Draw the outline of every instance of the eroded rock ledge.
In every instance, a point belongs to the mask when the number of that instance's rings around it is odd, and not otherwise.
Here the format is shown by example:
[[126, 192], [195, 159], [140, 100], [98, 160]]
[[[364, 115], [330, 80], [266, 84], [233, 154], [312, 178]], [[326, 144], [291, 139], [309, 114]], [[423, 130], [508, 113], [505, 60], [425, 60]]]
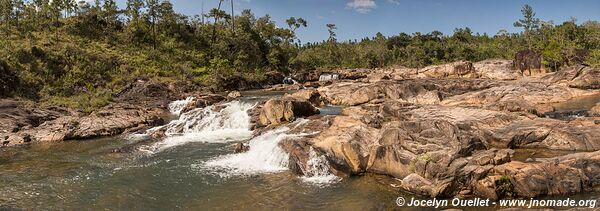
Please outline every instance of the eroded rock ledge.
[[36, 108], [25, 109], [19, 106], [17, 102], [4, 100], [1, 104], [0, 108], [2, 128], [7, 128], [0, 131], [0, 139], [3, 147], [20, 145], [32, 142], [51, 142], [80, 139], [88, 139], [97, 137], [117, 135], [127, 131], [133, 131], [165, 123], [162, 118], [165, 111], [159, 108], [151, 109], [146, 108], [129, 104], [113, 104], [87, 115], [71, 110], [59, 108], [50, 108], [46, 109]]
[[[401, 187], [407, 191], [430, 197], [484, 197], [494, 199], [509, 197], [532, 197], [550, 195], [559, 195], [590, 191], [600, 183], [600, 118], [591, 116], [567, 120], [545, 118], [545, 113], [554, 111], [554, 104], [585, 96], [600, 94], [599, 90], [592, 90], [590, 85], [574, 87], [571, 82], [586, 75], [595, 74], [595, 70], [582, 71], [579, 76], [568, 79], [552, 80], [547, 79], [562, 77], [563, 72], [552, 73], [542, 77], [508, 77], [503, 81], [484, 79], [478, 74], [452, 72], [448, 65], [427, 71], [435, 74], [426, 78], [413, 77], [397, 79], [386, 77], [379, 80], [364, 80], [354, 81], [344, 80], [302, 91], [305, 96], [319, 96], [318, 103], [345, 106], [340, 116], [311, 116], [306, 123], [296, 127], [292, 132], [312, 135], [282, 141], [281, 145], [290, 155], [290, 169], [300, 175], [309, 175], [307, 164], [310, 150], [326, 157], [333, 173], [342, 176], [360, 175], [367, 172], [392, 176], [402, 181]], [[512, 160], [516, 149], [536, 149], [573, 151], [573, 154], [550, 158], [534, 157], [525, 161]], [[462, 76], [452, 79], [434, 76], [446, 72]], [[489, 64], [508, 67], [506, 63], [488, 61], [478, 66]], [[594, 113], [597, 108], [592, 108], [589, 113]]]
[[27, 105], [23, 102], [6, 99], [0, 100], [0, 147], [6, 147], [15, 146], [37, 142], [55, 142], [59, 141], [88, 139], [106, 136], [112, 136], [156, 126], [164, 123], [163, 117], [169, 115], [166, 107], [170, 101], [179, 98], [182, 91], [177, 89], [173, 86], [141, 80], [136, 80], [114, 96], [116, 101], [89, 114], [74, 110], [60, 107], [41, 107], [34, 105]]

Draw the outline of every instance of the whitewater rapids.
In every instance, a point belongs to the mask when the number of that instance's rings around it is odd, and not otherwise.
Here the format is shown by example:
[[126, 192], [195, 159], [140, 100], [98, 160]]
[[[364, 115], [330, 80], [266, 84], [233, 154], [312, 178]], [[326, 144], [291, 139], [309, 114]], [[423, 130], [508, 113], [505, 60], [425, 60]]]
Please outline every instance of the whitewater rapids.
[[[164, 130], [166, 136], [164, 140], [140, 149], [151, 154], [175, 147], [194, 142], [213, 143], [223, 143], [248, 141], [249, 150], [243, 153], [223, 155], [192, 165], [192, 168], [213, 173], [223, 178], [280, 172], [288, 170], [289, 155], [278, 145], [282, 140], [298, 138], [310, 134], [288, 134], [291, 128], [284, 126], [268, 131], [254, 138], [250, 127], [250, 118], [248, 111], [254, 107], [254, 103], [239, 101], [234, 101], [223, 104], [194, 109], [185, 113], [181, 113], [187, 104], [195, 99], [191, 97], [182, 100], [174, 101], [169, 106], [170, 111], [175, 115], [179, 115], [178, 119], [172, 121], [166, 125], [148, 130], [147, 135], [157, 130]], [[308, 170], [308, 175], [301, 177], [302, 181], [319, 185], [333, 183], [341, 179], [330, 172], [328, 163], [323, 155], [318, 155], [312, 148], [309, 153]], [[304, 119], [299, 119], [293, 123], [289, 123], [290, 127], [297, 127], [309, 121]]]
[[[233, 101], [228, 103], [216, 106], [215, 105], [202, 108], [198, 108], [179, 115], [178, 119], [172, 121], [166, 125], [149, 130], [149, 133], [157, 130], [164, 129], [166, 137], [164, 140], [140, 150], [153, 153], [177, 146], [194, 142], [215, 143], [237, 142], [247, 140], [252, 137], [252, 132], [250, 129], [250, 118], [247, 112], [254, 107], [253, 103], [242, 102], [238, 101]], [[177, 114], [185, 107], [184, 103], [189, 103], [193, 98], [174, 102], [169, 105], [172, 113]]]

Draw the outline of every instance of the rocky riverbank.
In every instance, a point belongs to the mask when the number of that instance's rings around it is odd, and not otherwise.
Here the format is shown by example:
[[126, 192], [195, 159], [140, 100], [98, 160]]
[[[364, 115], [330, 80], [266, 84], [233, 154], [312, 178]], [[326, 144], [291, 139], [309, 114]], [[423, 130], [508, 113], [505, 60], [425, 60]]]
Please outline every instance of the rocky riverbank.
[[166, 85], [148, 82], [139, 80], [133, 83], [115, 96], [116, 101], [100, 109], [88, 114], [81, 111], [60, 107], [44, 107], [30, 103], [8, 99], [0, 99], [0, 147], [18, 146], [38, 142], [55, 142], [73, 140], [80, 140], [125, 134], [164, 124], [169, 115], [167, 106], [170, 101], [180, 98], [182, 91]]
[[[289, 169], [301, 176], [312, 176], [311, 157], [323, 157], [330, 173], [344, 177], [370, 173], [387, 175], [402, 181], [401, 188], [412, 193], [429, 197], [484, 197], [494, 199], [509, 197], [530, 197], [569, 194], [590, 191], [600, 183], [600, 110], [597, 105], [577, 114], [583, 114], [572, 118], [556, 118], [571, 113], [557, 110], [555, 105], [584, 97], [600, 95], [598, 76], [600, 70], [582, 66], [566, 68], [556, 72], [532, 77], [512, 68], [511, 60], [488, 60], [475, 63], [464, 61], [418, 69], [400, 67], [374, 70], [364, 69], [329, 71], [337, 80], [316, 81], [322, 72], [314, 72], [298, 78], [299, 84], [274, 86], [270, 90], [296, 90], [289, 94], [256, 101], [257, 105], [248, 111], [255, 137], [282, 126], [293, 125], [279, 145], [289, 156]], [[0, 101], [0, 137], [4, 147], [36, 142], [77, 140], [128, 133], [164, 124], [165, 117], [169, 115], [168, 103], [173, 100], [196, 96], [177, 111], [182, 113], [210, 106], [212, 113], [220, 112], [223, 104], [240, 97], [241, 93], [233, 92], [226, 96], [201, 92], [189, 93], [168, 86], [137, 82], [117, 95], [118, 101], [89, 115], [63, 108], [46, 108], [28, 107], [14, 101], [4, 100]], [[532, 155], [524, 161], [513, 160], [516, 149], [572, 151], [574, 153], [551, 158]], [[341, 106], [340, 115], [321, 115], [318, 108], [326, 105]], [[165, 127], [151, 135], [155, 140], [164, 137]], [[237, 144], [237, 152], [247, 151], [249, 146]], [[304, 119], [301, 124], [295, 120]], [[202, 118], [202, 113], [195, 112]]]
[[[341, 78], [353, 79], [336, 81], [316, 88], [310, 88], [288, 96], [271, 100], [258, 107], [256, 113], [279, 113], [277, 121], [257, 120], [258, 125], [267, 126], [284, 124], [296, 118], [307, 118], [308, 122], [296, 127], [291, 133], [313, 134], [284, 141], [280, 144], [290, 155], [290, 169], [300, 175], [308, 175], [310, 151], [314, 149], [318, 154], [326, 157], [332, 172], [339, 176], [351, 176], [366, 173], [385, 174], [401, 180], [403, 189], [409, 192], [430, 197], [484, 197], [494, 199], [509, 197], [531, 197], [569, 194], [590, 191], [600, 183], [600, 136], [600, 118], [596, 116], [597, 106], [591, 109], [588, 115], [568, 120], [546, 118], [546, 114], [555, 111], [553, 105], [576, 98], [600, 94], [595, 88], [598, 84], [593, 75], [600, 71], [586, 67], [574, 67], [538, 77], [524, 77], [520, 72], [506, 67], [509, 61], [495, 60], [476, 63], [460, 62], [416, 70], [406, 69], [379, 71], [367, 70], [340, 72]], [[551, 158], [537, 158], [534, 154], [524, 162], [511, 160], [516, 149], [563, 150], [573, 151], [572, 154]], [[315, 105], [328, 104], [343, 106], [343, 113], [338, 116], [311, 116], [304, 105], [297, 107], [299, 101]], [[274, 106], [273, 102], [294, 101], [288, 107]]]

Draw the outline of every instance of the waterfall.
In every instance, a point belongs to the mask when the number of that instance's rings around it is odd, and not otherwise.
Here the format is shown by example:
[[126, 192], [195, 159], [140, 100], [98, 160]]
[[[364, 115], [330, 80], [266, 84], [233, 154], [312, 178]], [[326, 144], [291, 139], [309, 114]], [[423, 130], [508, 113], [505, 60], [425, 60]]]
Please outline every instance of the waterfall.
[[290, 125], [292, 129], [284, 126], [267, 132], [250, 140], [249, 143], [249, 151], [242, 153], [224, 155], [210, 160], [201, 164], [201, 168], [217, 173], [219, 176], [227, 178], [227, 177], [243, 175], [253, 175], [263, 173], [270, 173], [288, 170], [289, 155], [278, 144], [283, 140], [296, 138], [309, 135], [314, 135], [314, 133], [310, 133], [288, 134], [289, 131], [308, 122], [306, 119], [299, 119]]
[[[143, 151], [156, 152], [168, 148], [194, 142], [219, 143], [247, 140], [252, 137], [252, 132], [250, 129], [250, 117], [247, 113], [255, 104], [237, 101], [233, 101], [225, 104], [209, 106], [204, 108], [198, 108], [187, 112], [180, 115], [179, 119], [172, 121], [159, 129], [165, 128], [165, 134], [167, 137], [162, 141], [148, 147]], [[183, 103], [175, 101], [179, 104]]]
[[165, 127], [167, 127], [166, 134], [171, 136], [178, 135], [194, 134], [212, 132], [241, 131], [249, 132], [250, 122], [250, 118], [246, 111], [250, 110], [255, 104], [237, 101], [233, 101], [228, 103], [220, 105], [214, 105], [203, 108], [198, 108], [182, 114], [178, 119], [171, 122]]
[[196, 98], [192, 97], [189, 97], [187, 98], [182, 100], [178, 100], [170, 103], [168, 107], [170, 112], [176, 115], [180, 115], [180, 113], [186, 106], [188, 104]]
[[319, 155], [311, 146], [309, 153], [309, 159], [307, 162], [307, 175], [300, 178], [306, 182], [315, 184], [320, 185], [327, 185], [341, 180], [342, 179], [331, 173], [329, 166], [330, 166], [324, 155]]
[[[288, 170], [289, 155], [278, 144], [283, 140], [316, 134], [310, 133], [289, 134], [289, 131], [309, 122], [305, 119], [298, 119], [287, 126], [283, 126], [266, 132], [253, 138], [250, 128], [250, 117], [247, 112], [255, 106], [252, 102], [233, 101], [228, 103], [209, 106], [204, 108], [199, 108], [180, 114], [179, 118], [165, 125], [148, 130], [146, 136], [157, 130], [165, 130], [166, 139], [139, 149], [151, 153], [158, 152], [173, 147], [193, 142], [221, 143], [245, 141], [249, 139], [249, 150], [243, 153], [222, 155], [197, 164], [193, 164], [191, 168], [199, 168], [203, 171], [211, 172], [223, 178], [228, 178], [234, 176], [242, 176], [285, 171]], [[312, 147], [309, 153], [309, 159], [307, 163], [307, 175], [301, 178], [304, 182], [320, 185], [330, 184], [341, 179], [331, 173], [328, 162], [323, 155], [319, 155]], [[172, 102], [169, 106], [172, 113], [177, 114], [194, 98]]]
[[277, 172], [287, 170], [289, 155], [279, 147], [279, 141], [292, 136], [284, 133], [290, 129], [286, 127], [282, 127], [265, 133], [250, 140], [249, 143], [249, 150], [243, 153], [223, 155], [203, 163], [203, 167], [217, 173], [222, 177], [228, 177], [238, 175], [252, 175], [262, 173]]
[[335, 80], [339, 79], [339, 75], [337, 74], [322, 74], [321, 76], [320, 74], [319, 81], [326, 81]]

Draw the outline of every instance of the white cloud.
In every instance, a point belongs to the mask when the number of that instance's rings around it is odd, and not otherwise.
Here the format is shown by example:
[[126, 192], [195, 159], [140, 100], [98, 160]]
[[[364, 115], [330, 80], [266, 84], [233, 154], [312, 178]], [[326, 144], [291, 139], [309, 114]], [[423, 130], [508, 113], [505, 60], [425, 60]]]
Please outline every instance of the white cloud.
[[360, 13], [367, 13], [376, 8], [376, 4], [374, 0], [352, 0], [346, 4], [348, 8], [354, 9], [355, 10]]

